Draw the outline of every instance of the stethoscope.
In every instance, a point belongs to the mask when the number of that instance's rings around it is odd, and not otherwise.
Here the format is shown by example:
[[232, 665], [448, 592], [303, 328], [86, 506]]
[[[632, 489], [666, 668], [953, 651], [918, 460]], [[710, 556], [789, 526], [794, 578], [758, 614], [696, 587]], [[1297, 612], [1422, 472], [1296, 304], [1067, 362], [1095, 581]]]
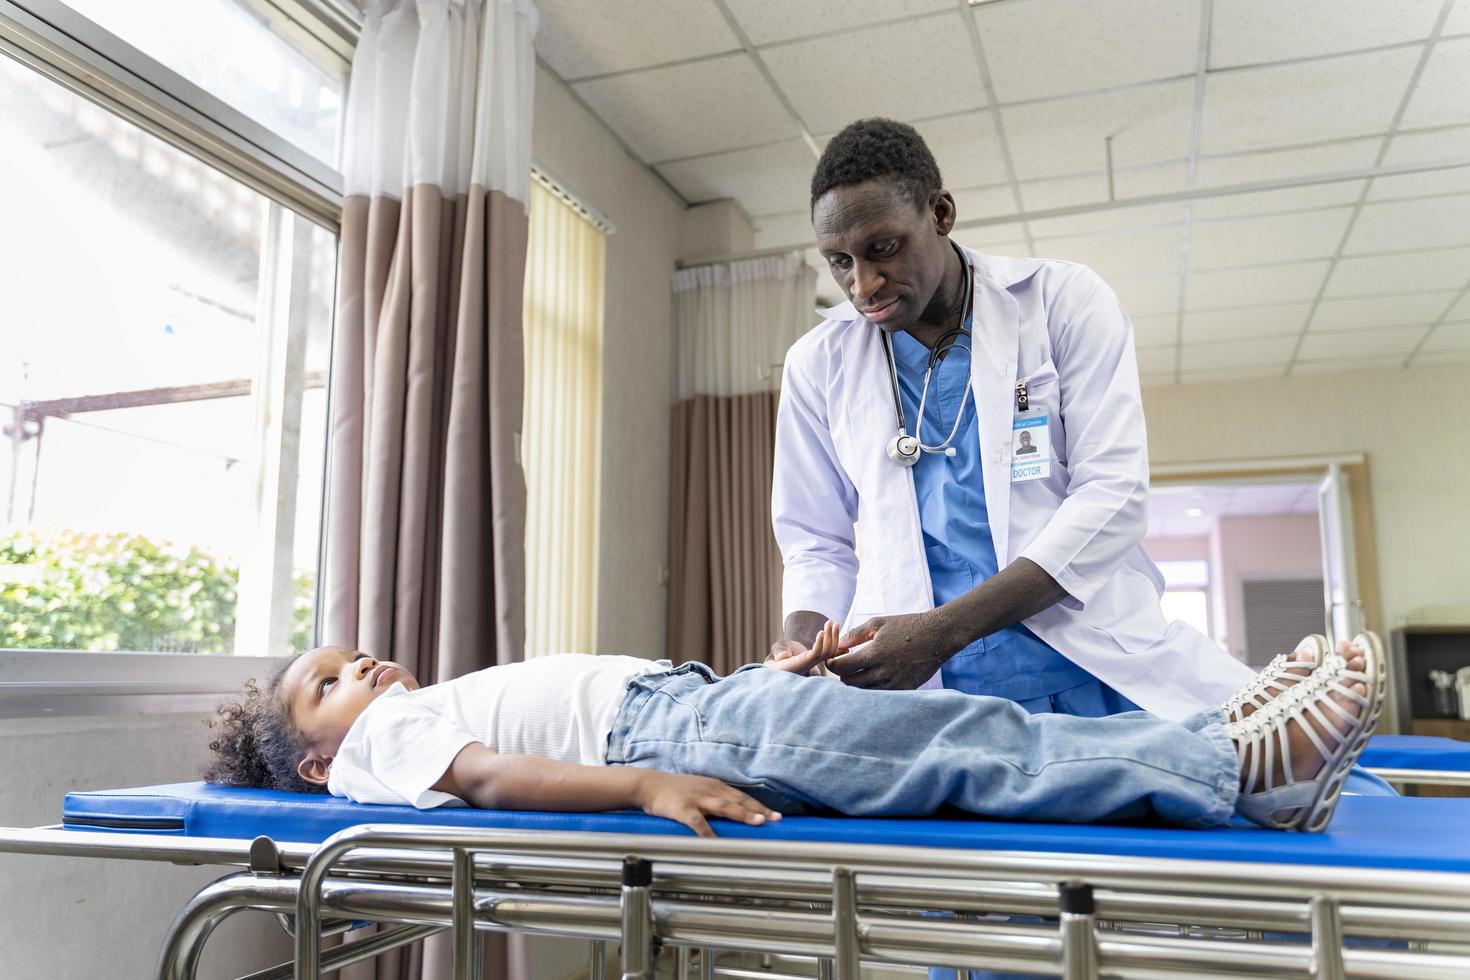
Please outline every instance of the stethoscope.
[[958, 349], [970, 352], [969, 334], [963, 325], [970, 318], [973, 288], [972, 275], [968, 263], [960, 252], [966, 289], [961, 326], [953, 328], [941, 336], [929, 353], [924, 374], [915, 433], [909, 436], [902, 403], [891, 336], [888, 331], [881, 331], [889, 370], [898, 431], [886, 444], [887, 456], [896, 464], [906, 467], [915, 465], [922, 453], [942, 454], [952, 458], [957, 452], [952, 443], [958, 433], [971, 393], [971, 385], [966, 384], [959, 409], [950, 432], [943, 442], [933, 446], [925, 444], [922, 439], [925, 406], [933, 370], [951, 351]]

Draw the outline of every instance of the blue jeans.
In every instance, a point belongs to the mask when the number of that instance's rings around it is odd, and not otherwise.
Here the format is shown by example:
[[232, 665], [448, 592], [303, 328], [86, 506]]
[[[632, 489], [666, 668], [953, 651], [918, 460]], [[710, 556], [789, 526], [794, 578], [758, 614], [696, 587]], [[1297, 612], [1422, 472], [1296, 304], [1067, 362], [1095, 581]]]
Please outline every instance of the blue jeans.
[[609, 739], [607, 762], [719, 778], [784, 813], [839, 812], [856, 816], [928, 815], [947, 805], [994, 818], [1087, 823], [1155, 815], [1175, 824], [1203, 827], [1224, 824], [1233, 813], [1239, 773], [1237, 754], [1216, 711], [1203, 712], [1177, 724], [1140, 711], [1098, 718], [1029, 713], [1012, 701], [948, 691], [871, 691], [753, 665], [720, 680], [702, 664], [690, 663], [668, 672], [633, 679]]

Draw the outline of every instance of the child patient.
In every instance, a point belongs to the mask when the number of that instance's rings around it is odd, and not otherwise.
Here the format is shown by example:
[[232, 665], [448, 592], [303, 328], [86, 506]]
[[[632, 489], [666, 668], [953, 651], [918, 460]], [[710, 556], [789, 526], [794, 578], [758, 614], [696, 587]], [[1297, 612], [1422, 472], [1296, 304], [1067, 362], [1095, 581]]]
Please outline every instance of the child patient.
[[582, 811], [640, 808], [711, 836], [709, 816], [758, 825], [790, 813], [836, 812], [861, 816], [924, 815], [950, 806], [995, 818], [1084, 822], [1156, 816], [1181, 825], [1207, 828], [1239, 814], [1262, 826], [1318, 832], [1329, 822], [1344, 778], [1376, 723], [1383, 697], [1385, 668], [1379, 639], [1367, 633], [1331, 652], [1322, 637], [1308, 637], [1294, 653], [1281, 656], [1226, 704], [1174, 723], [1140, 711], [1097, 719], [1027, 712], [1012, 701], [951, 691], [870, 691], [806, 675], [839, 651], [837, 626], [829, 622], [808, 652], [718, 677], [702, 663], [670, 664], [620, 656], [559, 655], [487, 669], [423, 688], [401, 667], [353, 650], [323, 646], [290, 662], [262, 689], [250, 684], [242, 701], [222, 705], [207, 780], [220, 783], [335, 794], [363, 803]]

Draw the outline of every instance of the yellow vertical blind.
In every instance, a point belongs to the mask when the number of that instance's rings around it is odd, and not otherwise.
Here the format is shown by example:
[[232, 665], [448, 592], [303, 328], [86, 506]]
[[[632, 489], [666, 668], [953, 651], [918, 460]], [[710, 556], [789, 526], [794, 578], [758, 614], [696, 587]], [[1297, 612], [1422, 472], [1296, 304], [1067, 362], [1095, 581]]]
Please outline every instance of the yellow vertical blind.
[[526, 545], [527, 570], [526, 657], [563, 652], [595, 652], [603, 344], [604, 234], [541, 185], [532, 183], [524, 310], [525, 388], [522, 455], [528, 487]]

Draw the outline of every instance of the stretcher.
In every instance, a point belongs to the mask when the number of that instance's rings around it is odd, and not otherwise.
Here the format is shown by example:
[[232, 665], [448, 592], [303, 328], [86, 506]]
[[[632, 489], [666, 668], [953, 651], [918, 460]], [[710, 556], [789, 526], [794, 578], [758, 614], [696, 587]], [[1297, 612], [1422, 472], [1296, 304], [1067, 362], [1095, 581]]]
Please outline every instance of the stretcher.
[[[1204, 831], [1156, 825], [1070, 825], [998, 822], [957, 815], [952, 819], [789, 818], [761, 828], [715, 821], [720, 839], [698, 839], [676, 823], [635, 813], [577, 814], [365, 806], [330, 797], [185, 783], [67, 795], [58, 827], [0, 830], [0, 851], [243, 867], [205, 887], [179, 912], [159, 955], [158, 978], [193, 978], [204, 943], [220, 920], [244, 908], [274, 911], [295, 935], [295, 960], [247, 979], [311, 977], [443, 930], [453, 934], [456, 980], [480, 977], [478, 929], [577, 937], [590, 943], [589, 976], [602, 980], [610, 945], [621, 945], [621, 977], [653, 979], [660, 949], [668, 950], [678, 977], [750, 974], [720, 967], [721, 955], [757, 952], [806, 958], [818, 977], [858, 978], [860, 965], [899, 964], [1027, 972], [1070, 978], [1191, 976], [1286, 977], [1470, 977], [1470, 799], [1345, 797], [1327, 834], [1299, 836], [1242, 825]], [[321, 936], [364, 922], [393, 924], [369, 939], [322, 950]]]
[[1470, 787], [1470, 742], [1441, 737], [1423, 736], [1379, 735], [1371, 738], [1359, 759], [1358, 764], [1391, 783], [1466, 787]]

